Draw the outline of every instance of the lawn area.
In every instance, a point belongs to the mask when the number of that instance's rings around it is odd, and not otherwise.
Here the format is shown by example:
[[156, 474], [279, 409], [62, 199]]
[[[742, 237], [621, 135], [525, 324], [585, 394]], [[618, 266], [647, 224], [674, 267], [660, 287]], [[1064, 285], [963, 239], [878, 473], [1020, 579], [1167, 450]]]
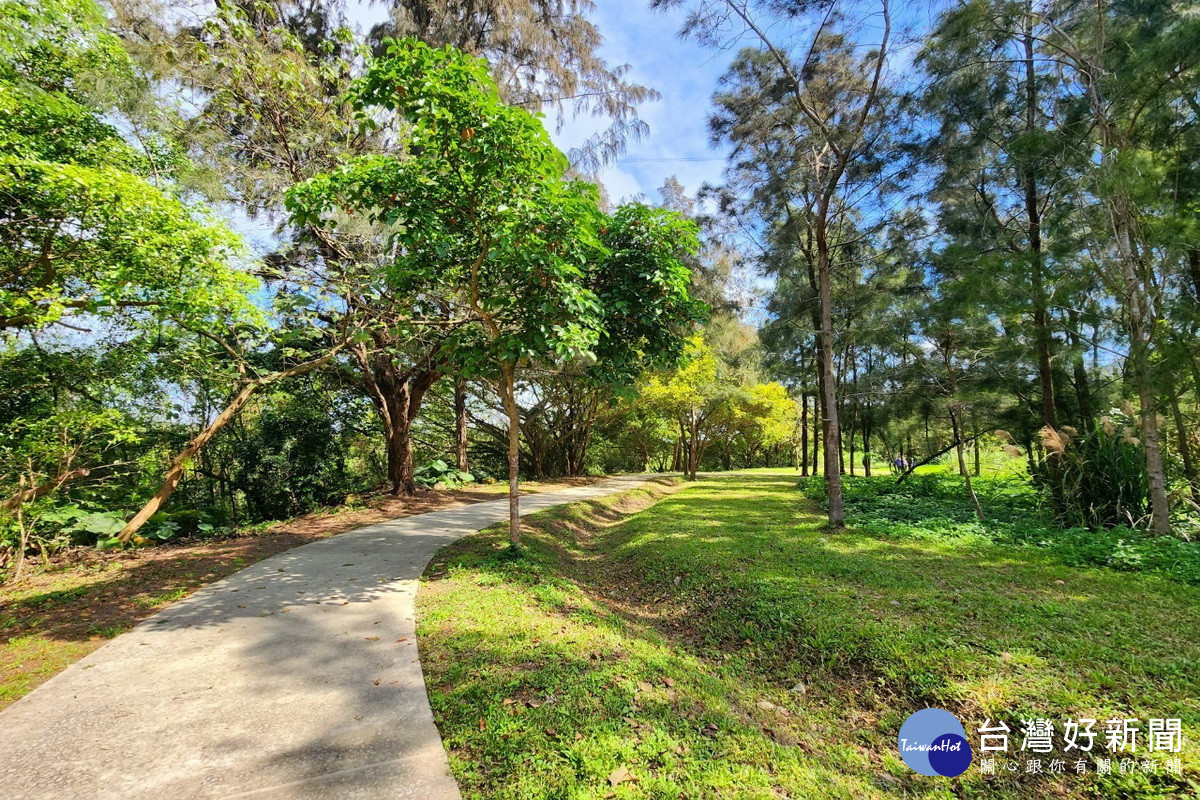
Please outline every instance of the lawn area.
[[[549, 511], [529, 519], [523, 555], [506, 553], [502, 529], [484, 531], [443, 550], [428, 569], [418, 599], [420, 646], [434, 713], [466, 798], [1195, 797], [1200, 787], [1200, 588], [1154, 575], [1068, 565], [1052, 550], [971, 539], [901, 538], [854, 530], [828, 535], [814, 501], [802, 495], [793, 472], [717, 475], [683, 487], [663, 481], [646, 489]], [[1085, 776], [1074, 775], [1075, 754], [1057, 752], [1040, 757], [1067, 759], [1068, 775], [979, 774], [979, 760], [959, 779], [922, 777], [902, 765], [895, 742], [900, 725], [911, 712], [927, 706], [943, 707], [962, 719], [974, 748], [983, 721], [1003, 719], [1013, 730], [1008, 759], [1019, 760], [1021, 719], [1049, 718], [1059, 734], [1066, 719], [1180, 717], [1184, 723], [1183, 777], [1166, 773], [1160, 753], [1148, 754], [1140, 737], [1136, 759], [1153, 759], [1158, 771], [1099, 776], [1090, 757]], [[1101, 735], [1091, 757], [1107, 756]]]

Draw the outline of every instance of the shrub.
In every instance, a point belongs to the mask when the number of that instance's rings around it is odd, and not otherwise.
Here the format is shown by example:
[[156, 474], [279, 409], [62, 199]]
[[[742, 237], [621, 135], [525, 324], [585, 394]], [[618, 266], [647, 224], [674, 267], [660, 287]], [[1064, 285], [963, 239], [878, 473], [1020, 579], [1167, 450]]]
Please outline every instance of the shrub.
[[449, 488], [458, 488], [467, 483], [472, 483], [475, 479], [471, 474], [450, 466], [444, 460], [438, 459], [425, 464], [414, 471], [414, 481], [420, 486], [431, 487], [438, 483], [442, 483]]

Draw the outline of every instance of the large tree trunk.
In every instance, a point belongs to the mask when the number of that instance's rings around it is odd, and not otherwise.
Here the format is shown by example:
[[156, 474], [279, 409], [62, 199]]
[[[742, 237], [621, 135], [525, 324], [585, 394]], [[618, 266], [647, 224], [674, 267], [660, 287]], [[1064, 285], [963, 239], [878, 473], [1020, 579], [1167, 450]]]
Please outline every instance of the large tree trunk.
[[[1057, 430], [1056, 402], [1053, 375], [1052, 339], [1045, 284], [1040, 201], [1036, 170], [1031, 166], [1025, 165], [1021, 168], [1030, 262], [1030, 279], [1032, 287], [1032, 319], [1037, 351], [1038, 372], [1041, 395], [1041, 420], [1044, 425]], [[1031, 16], [1026, 16], [1026, 29], [1023, 36], [1025, 77], [1025, 131], [1032, 136], [1037, 126], [1038, 100], [1034, 62], [1034, 45]]]
[[456, 468], [464, 472], [469, 472], [468, 451], [468, 425], [466, 383], [460, 377], [455, 384], [454, 397], [455, 425], [455, 444]]
[[[1041, 421], [1043, 426], [1055, 431], [1058, 427], [1053, 367], [1052, 338], [1045, 285], [1044, 260], [1041, 232], [1041, 211], [1039, 201], [1037, 174], [1034, 168], [1026, 164], [1021, 167], [1030, 262], [1030, 276], [1032, 300], [1032, 322], [1036, 347], [1037, 365], [1041, 397]], [[1025, 79], [1025, 128], [1027, 134], [1033, 135], [1037, 126], [1038, 100], [1034, 59], [1034, 43], [1030, 2], [1028, 0], [1023, 39]], [[1052, 453], [1046, 465], [1051, 472], [1051, 502], [1056, 514], [1061, 514], [1064, 509], [1061, 481], [1057, 475], [1061, 471], [1060, 454]]]
[[418, 414], [425, 394], [440, 376], [436, 354], [439, 347], [434, 347], [422, 362], [412, 366], [399, 366], [389, 352], [390, 342], [381, 339], [376, 341], [376, 351], [372, 353], [362, 344], [354, 351], [362, 377], [362, 387], [373, 402], [379, 417], [384, 435], [387, 460], [387, 475], [391, 495], [404, 496], [415, 493], [414, 466], [410, 433], [412, 424]]
[[1146, 459], [1151, 505], [1151, 529], [1156, 535], [1170, 534], [1170, 513], [1158, 420], [1157, 401], [1153, 391], [1151, 357], [1152, 338], [1151, 329], [1152, 322], [1147, 284], [1142, 274], [1147, 267], [1139, 263], [1140, 257], [1132, 233], [1133, 213], [1126, 198], [1119, 196], [1110, 200], [1125, 283], [1127, 316], [1129, 329], [1131, 371], [1135, 381], [1140, 403], [1141, 437]]
[[413, 495], [416, 490], [414, 475], [415, 471], [410, 434], [411, 428], [406, 410], [399, 409], [400, 413], [393, 419], [393, 424], [385, 431], [388, 468], [388, 481], [391, 487], [390, 492], [393, 496]]
[[828, 524], [835, 529], [843, 527], [845, 518], [841, 476], [841, 434], [838, 416], [838, 400], [836, 396], [836, 379], [833, 360], [832, 277], [824, 226], [818, 223], [817, 237], [818, 253], [819, 309], [821, 325], [819, 330], [820, 346], [818, 350], [819, 369], [821, 380], [823, 426], [824, 468], [828, 502]]
[[502, 364], [501, 391], [502, 400], [508, 419], [508, 458], [510, 542], [514, 547], [520, 544], [519, 476], [520, 421], [519, 409], [515, 399], [514, 366], [506, 361]]
[[416, 490], [411, 434], [411, 427], [419, 413], [425, 394], [440, 375], [434, 370], [416, 370], [379, 382], [387, 412], [385, 419], [385, 434], [387, 438], [388, 475], [392, 495], [397, 496], [413, 495]]

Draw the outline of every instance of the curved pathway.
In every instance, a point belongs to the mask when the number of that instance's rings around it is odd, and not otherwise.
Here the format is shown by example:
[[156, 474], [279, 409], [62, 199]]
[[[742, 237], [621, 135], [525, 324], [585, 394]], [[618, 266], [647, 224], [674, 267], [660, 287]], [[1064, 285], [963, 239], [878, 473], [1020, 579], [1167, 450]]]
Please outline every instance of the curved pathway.
[[[177, 800], [189, 798], [406, 798], [448, 800], [459, 798], [428, 703], [415, 640], [414, 600], [420, 574], [437, 549], [480, 528], [508, 519], [506, 498], [375, 524], [278, 554], [194, 593], [87, 656], [0, 713], [0, 797]], [[582, 487], [521, 498], [523, 514], [641, 486], [650, 476], [624, 476]]]

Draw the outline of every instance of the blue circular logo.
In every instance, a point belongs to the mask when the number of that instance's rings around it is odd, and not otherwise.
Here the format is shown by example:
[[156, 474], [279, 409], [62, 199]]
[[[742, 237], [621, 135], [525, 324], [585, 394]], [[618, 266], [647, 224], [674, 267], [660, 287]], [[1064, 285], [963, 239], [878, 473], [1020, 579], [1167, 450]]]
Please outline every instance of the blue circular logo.
[[955, 716], [942, 709], [930, 708], [918, 711], [909, 716], [901, 728], [898, 737], [898, 746], [903, 762], [916, 772], [923, 775], [952, 777], [960, 775], [968, 769], [973, 755], [963, 726]]

